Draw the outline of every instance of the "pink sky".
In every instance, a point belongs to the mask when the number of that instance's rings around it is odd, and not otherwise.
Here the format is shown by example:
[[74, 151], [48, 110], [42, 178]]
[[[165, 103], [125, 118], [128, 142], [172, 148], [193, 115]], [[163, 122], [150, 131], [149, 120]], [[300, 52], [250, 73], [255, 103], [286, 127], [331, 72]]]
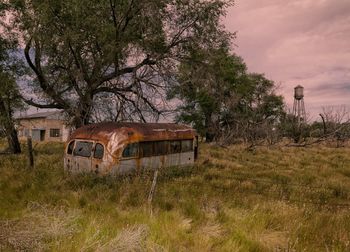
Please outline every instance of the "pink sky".
[[285, 98], [287, 104], [291, 107], [293, 96], [293, 87], [299, 84], [305, 87], [305, 100], [307, 112], [313, 119], [317, 119], [317, 114], [321, 112], [323, 106], [338, 106], [345, 105], [350, 107], [350, 0], [236, 0], [235, 5], [229, 9], [224, 23], [227, 29], [233, 32], [237, 31], [237, 38], [234, 42], [238, 47], [233, 48], [237, 54], [243, 57], [251, 72], [265, 73], [267, 77], [281, 84], [279, 91]]

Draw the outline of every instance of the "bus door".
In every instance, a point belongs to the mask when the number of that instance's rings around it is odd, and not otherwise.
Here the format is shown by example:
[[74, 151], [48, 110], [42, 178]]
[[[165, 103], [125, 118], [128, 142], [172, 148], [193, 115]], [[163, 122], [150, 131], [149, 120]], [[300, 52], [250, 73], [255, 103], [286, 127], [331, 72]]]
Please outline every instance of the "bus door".
[[70, 142], [69, 142], [68, 146], [67, 146], [65, 155], [64, 160], [64, 169], [68, 171], [72, 171], [73, 167], [73, 152], [75, 144], [75, 140], [74, 140]]
[[92, 171], [92, 162], [91, 158], [92, 154], [93, 141], [83, 140], [76, 140], [74, 149], [73, 154], [72, 171], [79, 172], [87, 172]]

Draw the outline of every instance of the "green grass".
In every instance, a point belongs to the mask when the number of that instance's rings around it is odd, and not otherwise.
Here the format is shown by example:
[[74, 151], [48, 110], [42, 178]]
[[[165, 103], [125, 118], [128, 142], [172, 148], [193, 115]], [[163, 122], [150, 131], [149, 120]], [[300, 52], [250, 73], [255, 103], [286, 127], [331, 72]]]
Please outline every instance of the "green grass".
[[105, 177], [99, 178], [89, 175], [72, 176], [64, 173], [62, 158], [63, 145], [59, 144], [44, 144], [36, 146], [35, 169], [29, 171], [25, 155], [0, 156], [0, 250], [101, 251], [350, 251], [350, 148], [288, 148], [276, 147], [268, 149], [263, 147], [252, 151], [246, 151], [243, 146], [233, 146], [227, 149], [201, 144], [200, 158], [194, 167], [174, 168], [160, 172], [152, 206], [152, 215], [147, 200], [153, 178], [151, 174], [120, 178]]

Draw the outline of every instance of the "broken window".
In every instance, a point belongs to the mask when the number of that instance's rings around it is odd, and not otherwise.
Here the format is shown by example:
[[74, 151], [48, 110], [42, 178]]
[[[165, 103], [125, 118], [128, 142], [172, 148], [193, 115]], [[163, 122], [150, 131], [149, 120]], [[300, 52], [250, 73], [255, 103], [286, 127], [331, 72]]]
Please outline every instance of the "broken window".
[[92, 148], [93, 143], [92, 142], [88, 142], [78, 141], [77, 142], [74, 149], [74, 156], [90, 157], [91, 156]]

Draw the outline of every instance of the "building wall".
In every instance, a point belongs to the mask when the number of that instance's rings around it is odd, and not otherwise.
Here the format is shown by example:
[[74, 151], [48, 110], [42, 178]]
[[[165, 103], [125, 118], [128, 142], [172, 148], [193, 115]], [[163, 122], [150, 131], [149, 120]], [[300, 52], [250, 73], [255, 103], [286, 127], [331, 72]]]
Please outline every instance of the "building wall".
[[[64, 121], [55, 119], [37, 118], [33, 118], [35, 119], [20, 119], [18, 128], [19, 136], [20, 140], [24, 140], [29, 136], [27, 135], [32, 136], [33, 140], [37, 140], [36, 138], [36, 134], [41, 131], [44, 138], [43, 142], [44, 141], [55, 141], [59, 142], [68, 140], [69, 134], [69, 130], [70, 129], [65, 126]], [[59, 135], [58, 137], [54, 137], [50, 136], [50, 129], [59, 129]], [[27, 134], [25, 134], [25, 130], [27, 130]], [[36, 133], [32, 133], [35, 131], [36, 129]], [[45, 132], [42, 131], [45, 130]]]

